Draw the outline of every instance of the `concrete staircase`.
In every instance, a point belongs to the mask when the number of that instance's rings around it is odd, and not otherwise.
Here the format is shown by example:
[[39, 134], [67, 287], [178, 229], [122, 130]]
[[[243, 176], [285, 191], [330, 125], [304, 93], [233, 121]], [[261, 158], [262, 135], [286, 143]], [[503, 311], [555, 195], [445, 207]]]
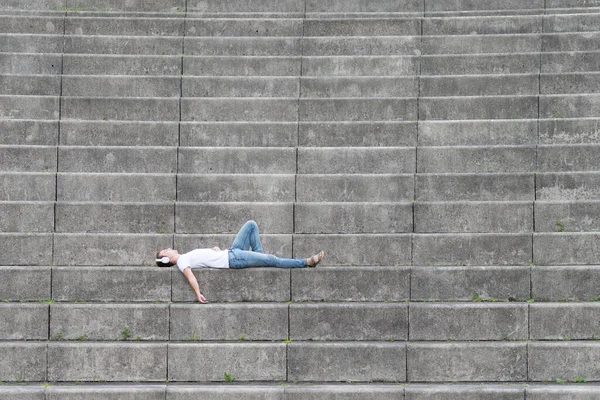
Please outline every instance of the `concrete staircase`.
[[[600, 66], [600, 2], [593, 0], [253, 0], [4, 0], [0, 14], [0, 368], [0, 399], [222, 399], [590, 400], [600, 398]], [[266, 251], [287, 257], [305, 257], [323, 248], [327, 255], [321, 269], [290, 271], [265, 269], [195, 272], [210, 305], [199, 305], [180, 271], [153, 267], [154, 253], [161, 248], [229, 247], [238, 228], [249, 218], [260, 223]]]

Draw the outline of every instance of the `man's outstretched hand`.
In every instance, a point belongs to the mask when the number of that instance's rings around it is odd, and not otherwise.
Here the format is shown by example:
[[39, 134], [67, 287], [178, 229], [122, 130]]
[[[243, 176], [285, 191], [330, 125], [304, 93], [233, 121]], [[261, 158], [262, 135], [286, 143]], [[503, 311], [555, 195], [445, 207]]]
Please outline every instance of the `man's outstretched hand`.
[[207, 304], [208, 302], [204, 295], [200, 294], [199, 293], [198, 300], [199, 302], [203, 304]]

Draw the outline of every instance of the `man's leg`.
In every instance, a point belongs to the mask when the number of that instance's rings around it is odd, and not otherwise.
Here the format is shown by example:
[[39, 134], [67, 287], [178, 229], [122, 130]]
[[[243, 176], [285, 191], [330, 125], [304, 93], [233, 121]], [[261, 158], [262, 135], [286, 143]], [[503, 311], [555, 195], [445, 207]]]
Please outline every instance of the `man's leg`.
[[306, 259], [292, 259], [280, 258], [273, 255], [249, 251], [245, 251], [240, 249], [232, 249], [231, 253], [233, 257], [230, 258], [229, 265], [232, 269], [241, 268], [263, 267], [286, 268], [302, 268], [307, 267]]
[[252, 249], [252, 252], [263, 253], [263, 249], [261, 244], [258, 226], [255, 221], [252, 220], [245, 223], [240, 230], [236, 236], [232, 245], [231, 249], [238, 249], [246, 251]]

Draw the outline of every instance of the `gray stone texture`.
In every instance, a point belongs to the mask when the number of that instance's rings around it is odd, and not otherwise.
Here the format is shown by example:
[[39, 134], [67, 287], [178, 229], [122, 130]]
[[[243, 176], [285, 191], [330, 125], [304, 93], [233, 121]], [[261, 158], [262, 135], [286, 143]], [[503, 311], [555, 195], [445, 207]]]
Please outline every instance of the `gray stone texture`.
[[238, 77], [187, 77], [183, 77], [181, 96], [186, 97], [289, 97], [299, 97], [299, 80], [295, 77]]
[[352, 55], [357, 56], [400, 55], [404, 56], [411, 55], [418, 55], [421, 44], [418, 36], [392, 36], [358, 37], [348, 37], [338, 36], [336, 37], [303, 37], [303, 43], [302, 54], [308, 56], [339, 56]]
[[61, 53], [63, 48], [63, 35], [42, 35], [20, 34], [12, 34], [0, 34], [0, 46], [5, 52], [18, 53]]
[[581, 341], [573, 342], [532, 342], [528, 344], [528, 375], [530, 381], [555, 381], [559, 379], [573, 381], [577, 378], [583, 378], [589, 381], [597, 381], [600, 373], [597, 362], [600, 350], [600, 344], [595, 342]]
[[[290, 272], [282, 269], [264, 268], [254, 269], [231, 269], [224, 270], [202, 269], [197, 269], [193, 271], [198, 281], [201, 292], [209, 302], [281, 302], [290, 301]], [[197, 302], [196, 297], [185, 277], [177, 268], [172, 267], [172, 301], [177, 302]]]
[[170, 148], [146, 147], [126, 147], [122, 146], [116, 147], [81, 147], [61, 146], [58, 151], [59, 163], [59, 172], [90, 173], [175, 173], [177, 169], [177, 151], [175, 147]]
[[390, 97], [414, 97], [418, 95], [418, 81], [416, 77], [361, 77], [354, 76], [350, 77], [302, 77], [300, 83], [301, 97], [310, 98], [367, 98]]
[[415, 161], [416, 155], [415, 148], [407, 147], [380, 147], [358, 148], [343, 148], [339, 147], [327, 148], [312, 148], [299, 148], [297, 164], [298, 174], [359, 174], [363, 173], [374, 174], [407, 173], [415, 172]]
[[524, 300], [531, 298], [530, 287], [530, 267], [498, 267], [494, 266], [488, 267], [477, 266], [471, 267], [434, 267], [425, 266], [411, 268], [411, 300], [416, 301], [472, 301], [475, 297], [485, 300], [505, 300], [509, 299]]
[[179, 150], [178, 165], [178, 172], [192, 174], [264, 174], [268, 173], [287, 174], [294, 174], [296, 170], [296, 150], [291, 148], [258, 147], [254, 148], [234, 148], [230, 147], [210, 148], [184, 147]]
[[529, 202], [434, 202], [414, 202], [414, 232], [424, 233], [485, 232], [505, 233], [514, 232], [533, 232], [533, 204]]
[[185, 147], [189, 146], [210, 147], [295, 147], [298, 143], [298, 124], [295, 122], [259, 122], [182, 122], [180, 126], [180, 145]]
[[519, 146], [537, 144], [537, 120], [522, 121], [506, 120], [490, 120], [480, 121], [464, 120], [462, 121], [419, 121], [419, 147], [419, 152], [426, 150], [425, 146], [491, 146], [512, 145]]
[[597, 117], [600, 112], [600, 94], [594, 93], [593, 94], [553, 95], [542, 95], [539, 99], [539, 114], [540, 118], [580, 118]]
[[209, 36], [258, 37], [294, 37], [303, 35], [303, 19], [274, 18], [254, 19], [191, 19], [187, 18], [185, 27], [186, 29], [185, 37], [194, 36], [204, 37]]
[[415, 182], [415, 174], [380, 174], [376, 175], [366, 174], [348, 174], [326, 175], [298, 174], [296, 182], [296, 201], [301, 202], [385, 202], [410, 201], [414, 200]]
[[472, 54], [495, 53], [532, 53], [539, 52], [541, 37], [539, 34], [507, 34], [503, 35], [471, 35], [437, 36], [423, 36], [422, 47], [422, 51], [425, 55], [438, 54]]
[[595, 118], [583, 119], [566, 119], [562, 119], [540, 120], [540, 129], [539, 136], [540, 144], [566, 144], [589, 143], [597, 143], [600, 138], [600, 119]]
[[40, 96], [56, 96], [60, 95], [61, 82], [61, 78], [57, 76], [38, 76], [16, 75], [0, 75], [0, 95], [17, 95]]
[[181, 121], [188, 121], [297, 121], [298, 117], [298, 100], [286, 98], [184, 98], [181, 101]]
[[0, 175], [0, 200], [5, 201], [55, 201], [56, 177], [55, 173], [6, 173], [2, 172]]
[[596, 171], [600, 170], [600, 162], [597, 157], [600, 151], [600, 145], [594, 144], [580, 144], [558, 145], [540, 145], [537, 149], [537, 170], [543, 172], [557, 172], [580, 171]]
[[509, 174], [503, 173], [480, 173], [476, 174], [416, 174], [415, 179], [415, 200], [422, 201], [534, 201], [535, 185], [534, 174], [516, 173]]
[[544, 9], [544, 1], [540, 0], [535, 0], [525, 3], [523, 3], [517, 0], [496, 0], [488, 1], [483, 3], [470, 0], [459, 0], [451, 2], [440, 2], [433, 0], [425, 0], [425, 12], [458, 11], [464, 11], [485, 10], [489, 11], [498, 10], [519, 10], [524, 11], [530, 9]]
[[288, 380], [296, 381], [357, 382], [406, 382], [406, 347], [404, 343], [359, 342], [345, 343], [296, 343], [292, 342], [288, 347]]
[[51, 304], [50, 309], [50, 340], [87, 340], [94, 341], [143, 340], [164, 341], [169, 339], [169, 306], [165, 304]]
[[562, 201], [585, 200], [597, 200], [600, 196], [600, 172], [577, 172], [555, 173], [536, 173], [536, 199], [546, 201]]
[[382, 303], [356, 304], [333, 303], [329, 304], [308, 304], [301, 303], [290, 305], [289, 325], [289, 336], [292, 341], [339, 341], [379, 341], [408, 340], [408, 306], [404, 304], [386, 304]]
[[600, 90], [600, 77], [599, 73], [588, 72], [584, 73], [542, 74], [540, 77], [540, 94], [571, 94], [598, 93]]
[[598, 62], [600, 61], [600, 53], [596, 52], [558, 52], [554, 53], [541, 53], [541, 73], [583, 72], [588, 71], [597, 71]]
[[185, 37], [184, 42], [185, 54], [192, 56], [198, 55], [211, 56], [298, 56], [302, 55], [301, 39], [297, 37], [198, 37]]
[[64, 54], [63, 63], [63, 75], [137, 75], [141, 76], [145, 75], [158, 76], [179, 76], [181, 73], [181, 57], [179, 54], [170, 56], [162, 55], [155, 56], [147, 55], [143, 56], [137, 55], [110, 55], [110, 56], [94, 54]]
[[325, 268], [292, 270], [291, 285], [292, 301], [363, 302], [404, 301], [410, 299], [410, 284], [411, 272], [409, 267], [329, 267]]
[[419, 120], [449, 120], [508, 119], [528, 119], [537, 118], [538, 114], [538, 98], [534, 96], [488, 96], [482, 97], [472, 96], [470, 97], [421, 97], [419, 100]]
[[429, 341], [458, 340], [473, 341], [496, 340], [528, 340], [528, 304], [500, 304], [484, 303], [480, 304], [432, 303], [413, 303], [409, 305], [410, 319], [410, 341]]
[[10, 303], [4, 304], [0, 303], [0, 338], [3, 340], [48, 340], [49, 305], [44, 304], [32, 304]]
[[580, 232], [576, 233], [535, 233], [533, 236], [533, 261], [539, 265], [566, 265], [597, 264], [600, 257], [600, 247], [599, 243], [600, 233], [596, 232]]
[[536, 168], [536, 148], [525, 146], [475, 146], [461, 147], [455, 146], [453, 147], [427, 147], [419, 148], [417, 152], [417, 172], [424, 173], [509, 173], [513, 172], [520, 173], [533, 172]]
[[183, 30], [184, 22], [183, 18], [136, 18], [122, 19], [97, 17], [92, 19], [69, 16], [65, 21], [65, 35], [87, 35], [91, 36], [106, 35], [123, 35], [153, 37], [156, 36], [164, 37], [175, 36], [183, 36]]
[[59, 118], [59, 97], [53, 96], [18, 96], [0, 95], [0, 119], [19, 119], [42, 120], [55, 120]]
[[42, 343], [12, 342], [8, 341], [0, 343], [0, 379], [4, 382], [38, 382], [46, 380], [47, 347], [46, 343]]
[[407, 348], [408, 366], [408, 382], [445, 382], [458, 381], [481, 382], [517, 382], [527, 380], [527, 343], [480, 342], [464, 343], [409, 343]]
[[183, 60], [183, 68], [187, 76], [291, 76], [296, 77], [300, 75], [301, 59], [299, 56], [246, 56], [242, 57], [234, 56], [188, 56], [187, 53]]
[[287, 304], [267, 303], [265, 304], [210, 304], [206, 305], [198, 304], [190, 305], [174, 304], [170, 306], [170, 340], [175, 341], [268, 341], [283, 341], [289, 336], [288, 327], [288, 308]]
[[496, 75], [490, 76], [486, 75], [468, 76], [439, 76], [435, 77], [429, 76], [420, 77], [419, 81], [420, 85], [419, 95], [425, 97], [452, 96], [491, 96], [514, 95], [537, 95], [539, 92], [539, 75], [529, 74], [514, 75]]
[[5, 33], [19, 33], [42, 34], [62, 34], [64, 30], [64, 19], [61, 17], [43, 16], [30, 16], [25, 14], [17, 16], [11, 15], [12, 16], [4, 15], [0, 16], [0, 32]]
[[574, 301], [588, 301], [600, 297], [600, 292], [596, 283], [600, 277], [600, 271], [594, 266], [539, 266], [531, 269], [531, 297], [535, 299], [539, 299], [543, 301], [562, 301], [566, 299]]
[[111, 174], [103, 173], [59, 173], [53, 179], [57, 192], [57, 200], [61, 202], [159, 202], [174, 201], [176, 192], [175, 174], [123, 174], [115, 173]]
[[[496, 16], [474, 17], [464, 17], [428, 18], [423, 20], [423, 35], [471, 35], [475, 34], [479, 35], [490, 34], [527, 34], [540, 33], [542, 30], [542, 15], [536, 15], [530, 16], [524, 15], [516, 16]], [[474, 4], [472, 1], [470, 5]]]
[[302, 58], [302, 76], [411, 76], [418, 75], [420, 64], [419, 57], [407, 55], [408, 56], [399, 56], [389, 55], [387, 56], [307, 56]]
[[191, 175], [179, 174], [177, 178], [177, 200], [188, 202], [289, 202], [294, 201], [295, 185], [295, 175], [285, 175], [281, 174], [273, 175], [259, 174], [245, 175], [225, 174]]
[[323, 36], [327, 37], [336, 36], [374, 36], [378, 37], [383, 36], [416, 36], [421, 34], [421, 19], [374, 19], [360, 19], [354, 20], [350, 19], [306, 19], [304, 22], [304, 30], [303, 35], [307, 37], [314, 37]]
[[350, 235], [296, 234], [294, 238], [294, 257], [306, 258], [323, 250], [326, 256], [321, 265], [376, 266], [402, 266], [411, 264], [411, 252], [412, 238], [410, 234], [354, 234]]
[[253, 385], [239, 386], [234, 385], [206, 384], [207, 385], [189, 386], [179, 386], [171, 385], [166, 387], [166, 400], [190, 400], [199, 398], [208, 398], [216, 400], [233, 400], [243, 398], [249, 400], [285, 400], [284, 391], [287, 390], [283, 387]]
[[600, 312], [600, 304], [596, 303], [535, 303], [530, 305], [530, 338], [540, 340], [591, 340], [600, 337], [600, 330], [597, 325]]
[[53, 237], [52, 233], [0, 233], [0, 248], [11, 250], [3, 253], [2, 265], [52, 265]]
[[166, 11], [173, 12], [185, 9], [185, 4], [183, 0], [161, 0], [159, 1], [155, 0], [145, 1], [139, 0], [129, 1], [124, 3], [118, 0], [95, 0], [91, 5], [88, 1], [82, 0], [67, 0], [67, 7], [73, 9], [81, 8], [87, 10], [99, 10], [122, 11], [132, 11], [155, 12]]
[[529, 74], [539, 72], [539, 55], [534, 53], [526, 53], [522, 54], [484, 54], [454, 55], [450, 54], [444, 55], [428, 55], [424, 54], [421, 59], [421, 76], [436, 75], [457, 75], [468, 74], [472, 75], [489, 74]]
[[0, 205], [0, 232], [52, 232], [54, 229], [54, 204], [47, 202], [2, 202]]
[[[295, 203], [294, 208], [294, 227], [295, 233], [348, 233], [352, 234], [361, 233], [397, 233], [413, 231], [413, 207], [411, 203], [321, 203], [313, 202], [311, 203]], [[284, 220], [277, 219], [281, 225]]]
[[0, 138], [0, 144], [5, 145], [31, 145], [56, 146], [58, 141], [58, 121], [42, 121], [32, 120], [28, 121], [16, 120], [0, 120], [0, 130], [3, 134]]
[[392, 0], [366, 0], [350, 1], [328, 0], [307, 0], [306, 5], [306, 12], [332, 13], [383, 12], [389, 13], [408, 12], [413, 12], [417, 13], [423, 11], [423, 5], [420, 1], [414, 0], [390, 1]]
[[29, 10], [54, 10], [60, 7], [64, 7], [66, 3], [66, 0], [25, 0], [27, 1], [19, 0], [8, 0], [3, 6], [4, 9]]
[[0, 388], [0, 400], [46, 400], [46, 389], [43, 387], [31, 387], [9, 386], [4, 387]]
[[300, 121], [413, 121], [417, 119], [417, 98], [390, 98], [382, 99], [376, 98], [372, 99], [366, 98], [332, 99], [312, 99], [304, 98], [300, 100], [298, 115]]
[[64, 76], [62, 79], [62, 96], [87, 96], [91, 93], [98, 97], [179, 97], [181, 93], [181, 81], [179, 77], [169, 77], [165, 76], [157, 77], [110, 76]]
[[337, 122], [301, 122], [298, 129], [298, 142], [301, 147], [384, 147], [392, 146], [401, 147], [407, 147], [416, 146], [417, 138], [417, 122], [394, 121], [378, 122]]
[[404, 388], [396, 385], [368, 385], [354, 384], [350, 385], [332, 384], [327, 385], [301, 385], [289, 386], [285, 388], [285, 398], [289, 400], [339, 400], [343, 399], [350, 400], [369, 400], [404, 399]]
[[156, 343], [64, 343], [50, 342], [48, 346], [48, 381], [105, 381], [109, 382], [120, 381], [134, 381], [157, 382], [165, 380], [167, 373], [167, 344]]
[[553, 386], [546, 386], [536, 387], [532, 385], [527, 388], [527, 399], [534, 400], [593, 400], [597, 398], [600, 391], [597, 385], [590, 386], [566, 385], [561, 387]]
[[494, 233], [476, 234], [467, 233], [463, 234], [421, 234], [413, 236], [413, 264], [418, 265], [515, 265], [526, 265], [531, 262], [532, 248], [532, 238], [530, 234], [498, 234]]
[[47, 396], [47, 400], [81, 400], [88, 399], [119, 400], [164, 400], [165, 396], [165, 386], [156, 384], [154, 385], [117, 385], [103, 384], [93, 385], [65, 386], [48, 387], [46, 390]]
[[116, 36], [90, 36], [73, 35], [64, 37], [64, 54], [84, 54], [89, 55], [96, 54], [147, 55], [159, 56], [166, 55], [178, 55], [182, 54], [183, 42], [181, 38], [167, 37], [146, 37], [115, 35]]
[[163, 98], [97, 98], [75, 97], [62, 97], [61, 102], [61, 118], [67, 120], [125, 120], [148, 121], [175, 121], [179, 119], [179, 99]]
[[55, 172], [57, 168], [57, 154], [56, 147], [52, 146], [2, 146], [0, 149], [0, 163], [4, 166], [2, 171], [11, 172]]
[[[64, 146], [159, 146], [163, 148], [177, 145], [178, 141], [178, 122], [150, 122], [128, 121], [73, 121], [60, 121], [60, 128], [61, 132], [60, 139], [60, 144]], [[168, 165], [170, 161], [168, 157], [162, 160]]]
[[[188, 344], [177, 344], [171, 343], [169, 347], [168, 357], [169, 359], [168, 380], [172, 382], [185, 381], [206, 382], [225, 381], [225, 372], [238, 381], [277, 381], [286, 378], [286, 345], [282, 343], [226, 343]], [[210, 368], [204, 367], [210, 364]]]
[[172, 246], [172, 236], [164, 234], [94, 233], [56, 233], [54, 237], [54, 249], [53, 256], [55, 265], [104, 265], [119, 266], [130, 265], [134, 266], [145, 265], [155, 265], [154, 255], [158, 250]]
[[51, 297], [51, 271], [50, 267], [38, 266], [0, 266], [0, 300], [7, 301], [30, 301], [49, 300]]
[[569, 232], [595, 232], [600, 231], [600, 221], [598, 218], [600, 207], [600, 201], [567, 201], [563, 202], [535, 202], [536, 228], [536, 232], [558, 232], [562, 230]]
[[411, 385], [406, 388], [405, 395], [405, 400], [524, 400], [525, 392], [525, 387], [516, 387], [493, 385], [487, 385], [484, 387], [478, 385], [458, 384], [450, 385], [418, 385]]
[[171, 300], [171, 272], [168, 268], [148, 267], [88, 267], [79, 266], [75, 267], [52, 267], [52, 299], [58, 301], [94, 301], [117, 302], [149, 302], [160, 301], [165, 302]]
[[249, 3], [245, 1], [235, 0], [191, 0], [187, 6], [187, 10], [191, 12], [206, 13], [229, 12], [237, 12], [241, 13], [254, 12], [275, 12], [279, 13], [304, 12], [304, 1], [300, 0], [286, 0], [274, 2], [270, 1], [264, 1]]
[[542, 52], [562, 52], [585, 51], [593, 51], [597, 50], [597, 43], [600, 36], [600, 32], [586, 32], [582, 33], [571, 33], [547, 34], [542, 37]]

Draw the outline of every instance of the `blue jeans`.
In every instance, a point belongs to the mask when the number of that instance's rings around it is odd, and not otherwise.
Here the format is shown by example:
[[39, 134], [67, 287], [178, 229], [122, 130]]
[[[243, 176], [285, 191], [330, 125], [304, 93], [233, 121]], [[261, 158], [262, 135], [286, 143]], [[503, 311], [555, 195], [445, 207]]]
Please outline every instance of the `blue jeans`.
[[229, 268], [236, 269], [258, 267], [293, 268], [302, 268], [307, 266], [305, 259], [291, 259], [279, 258], [273, 255], [264, 254], [260, 240], [258, 227], [255, 221], [248, 221], [243, 226], [238, 233], [229, 251]]

